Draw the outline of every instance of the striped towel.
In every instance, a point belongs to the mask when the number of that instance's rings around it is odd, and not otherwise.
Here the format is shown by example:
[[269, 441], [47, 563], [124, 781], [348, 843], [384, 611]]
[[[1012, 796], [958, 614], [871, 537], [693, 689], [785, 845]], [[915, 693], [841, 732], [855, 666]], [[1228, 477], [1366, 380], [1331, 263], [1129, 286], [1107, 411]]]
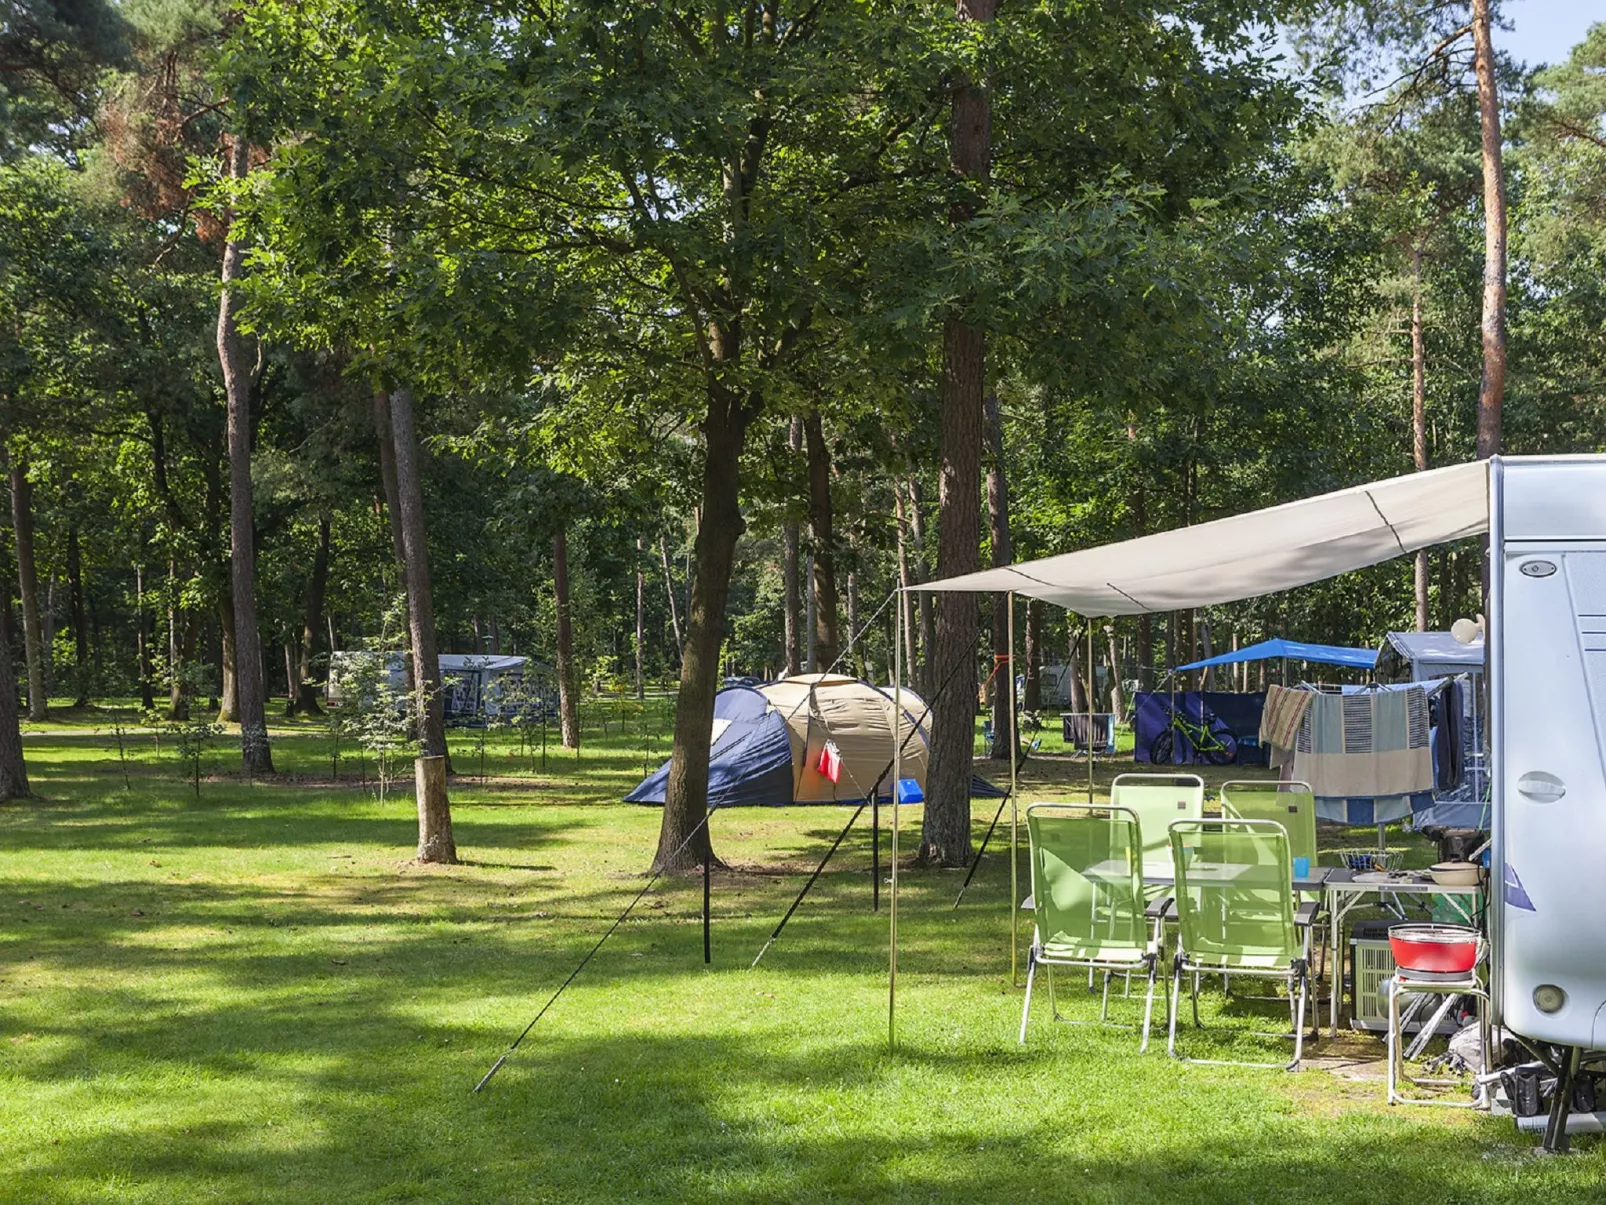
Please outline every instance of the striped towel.
[[1262, 714], [1259, 734], [1261, 743], [1287, 749], [1293, 748], [1302, 721], [1313, 697], [1313, 691], [1269, 685]]
[[1314, 695], [1297, 738], [1296, 775], [1311, 785], [1317, 797], [1386, 799], [1431, 790], [1432, 776], [1426, 694], [1420, 686], [1412, 686], [1399, 691], [1369, 691], [1340, 695]]

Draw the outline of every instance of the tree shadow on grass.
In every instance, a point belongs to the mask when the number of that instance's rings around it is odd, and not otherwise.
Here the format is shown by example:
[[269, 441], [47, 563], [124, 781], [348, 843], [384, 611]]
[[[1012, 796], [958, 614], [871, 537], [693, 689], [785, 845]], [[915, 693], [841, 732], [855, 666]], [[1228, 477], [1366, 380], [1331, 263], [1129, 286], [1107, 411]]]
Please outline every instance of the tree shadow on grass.
[[[341, 1201], [1010, 1201], [1020, 1199], [1195, 1205], [1505, 1203], [1518, 1191], [1562, 1203], [1599, 1201], [1599, 1152], [1588, 1142], [1574, 1160], [1532, 1160], [1528, 1141], [1443, 1125], [1431, 1114], [1312, 1119], [1276, 1094], [1277, 1075], [1233, 1080], [1135, 1054], [1112, 1060], [1100, 1050], [946, 1048], [916, 1039], [894, 1058], [865, 1038], [798, 1045], [770, 1027], [747, 1032], [626, 1032], [608, 1036], [539, 1032], [479, 1096], [468, 1091], [497, 1050], [482, 1028], [381, 1017], [359, 1004], [332, 999], [304, 1014], [238, 1015], [223, 1007], [198, 1020], [182, 1042], [201, 1078], [195, 1084], [209, 1117], [182, 1106], [142, 1114], [136, 1123], [75, 1125], [52, 1142], [30, 1133], [12, 1153], [19, 1165], [11, 1186], [28, 1200], [87, 1200], [96, 1178], [114, 1169], [130, 1200], [173, 1199], [198, 1186], [225, 1199], [267, 1202]], [[107, 1086], [84, 1074], [75, 1093], [119, 1104], [116, 1080], [142, 1044], [170, 1038], [125, 1030], [107, 1036]]]

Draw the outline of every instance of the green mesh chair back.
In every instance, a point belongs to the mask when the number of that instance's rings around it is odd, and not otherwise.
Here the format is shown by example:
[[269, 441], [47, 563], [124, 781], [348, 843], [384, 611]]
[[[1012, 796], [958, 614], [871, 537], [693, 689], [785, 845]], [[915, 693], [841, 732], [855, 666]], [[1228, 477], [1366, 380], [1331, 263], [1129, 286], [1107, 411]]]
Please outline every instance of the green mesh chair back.
[[1175, 820], [1198, 819], [1203, 816], [1204, 782], [1199, 776], [1191, 774], [1159, 774], [1136, 773], [1118, 775], [1111, 784], [1111, 804], [1136, 816], [1144, 839], [1143, 858], [1144, 873], [1153, 876], [1168, 876], [1173, 870], [1167, 829]]
[[1223, 784], [1220, 791], [1223, 819], [1270, 820], [1281, 824], [1288, 834], [1291, 858], [1306, 857], [1314, 867], [1317, 860], [1317, 825], [1315, 796], [1309, 785], [1302, 782], [1281, 785], [1297, 789], [1279, 789], [1279, 784], [1266, 781], [1232, 781]]
[[1142, 887], [1141, 835], [1137, 817], [1122, 809], [1063, 804], [1033, 804], [1027, 808], [1033, 896], [1039, 943], [1044, 961], [1137, 962], [1148, 952], [1148, 933]]
[[1302, 941], [1296, 929], [1289, 836], [1279, 823], [1259, 820], [1206, 820], [1176, 822], [1169, 832], [1175, 871], [1175, 896], [1180, 919], [1182, 952], [1192, 966], [1271, 970], [1285, 967], [1302, 956]]

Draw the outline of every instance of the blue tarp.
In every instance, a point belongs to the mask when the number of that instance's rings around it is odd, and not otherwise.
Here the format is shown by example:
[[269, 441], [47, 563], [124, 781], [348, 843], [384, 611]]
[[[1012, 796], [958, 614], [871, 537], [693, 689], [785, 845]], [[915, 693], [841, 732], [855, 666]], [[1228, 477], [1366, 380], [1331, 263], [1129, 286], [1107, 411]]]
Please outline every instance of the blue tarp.
[[[1216, 692], [1139, 692], [1135, 695], [1133, 716], [1134, 762], [1165, 764], [1220, 764], [1265, 765], [1266, 751], [1257, 742], [1265, 695]], [[1201, 727], [1208, 728], [1228, 750], [1213, 758], [1197, 752], [1188, 732]], [[1172, 706], [1176, 707], [1187, 723], [1182, 726], [1172, 726]]]
[[1290, 660], [1370, 669], [1375, 666], [1378, 654], [1376, 650], [1370, 649], [1320, 645], [1274, 638], [1243, 648], [1178, 667], [1178, 672], [1234, 663], [1285, 658]]

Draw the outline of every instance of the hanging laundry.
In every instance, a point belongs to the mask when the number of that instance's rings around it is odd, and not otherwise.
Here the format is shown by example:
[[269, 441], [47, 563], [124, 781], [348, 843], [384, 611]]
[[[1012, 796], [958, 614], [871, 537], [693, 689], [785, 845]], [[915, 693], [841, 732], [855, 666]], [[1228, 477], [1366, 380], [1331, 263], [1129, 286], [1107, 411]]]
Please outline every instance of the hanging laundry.
[[1345, 803], [1359, 799], [1372, 800], [1377, 823], [1409, 814], [1415, 805], [1411, 797], [1432, 789], [1433, 775], [1427, 700], [1423, 687], [1413, 685], [1404, 689], [1363, 691], [1338, 695], [1312, 693], [1296, 740], [1293, 776], [1309, 783], [1318, 799], [1319, 814], [1333, 809], [1320, 806], [1323, 797], [1336, 801], [1339, 812], [1351, 811]]
[[1303, 718], [1313, 696], [1311, 691], [1274, 685], [1268, 685], [1259, 732], [1261, 744], [1288, 749], [1293, 748]]
[[1432, 697], [1429, 702], [1433, 744], [1434, 786], [1435, 791], [1451, 791], [1461, 784], [1464, 771], [1462, 724], [1463, 697], [1461, 683], [1449, 679]]

